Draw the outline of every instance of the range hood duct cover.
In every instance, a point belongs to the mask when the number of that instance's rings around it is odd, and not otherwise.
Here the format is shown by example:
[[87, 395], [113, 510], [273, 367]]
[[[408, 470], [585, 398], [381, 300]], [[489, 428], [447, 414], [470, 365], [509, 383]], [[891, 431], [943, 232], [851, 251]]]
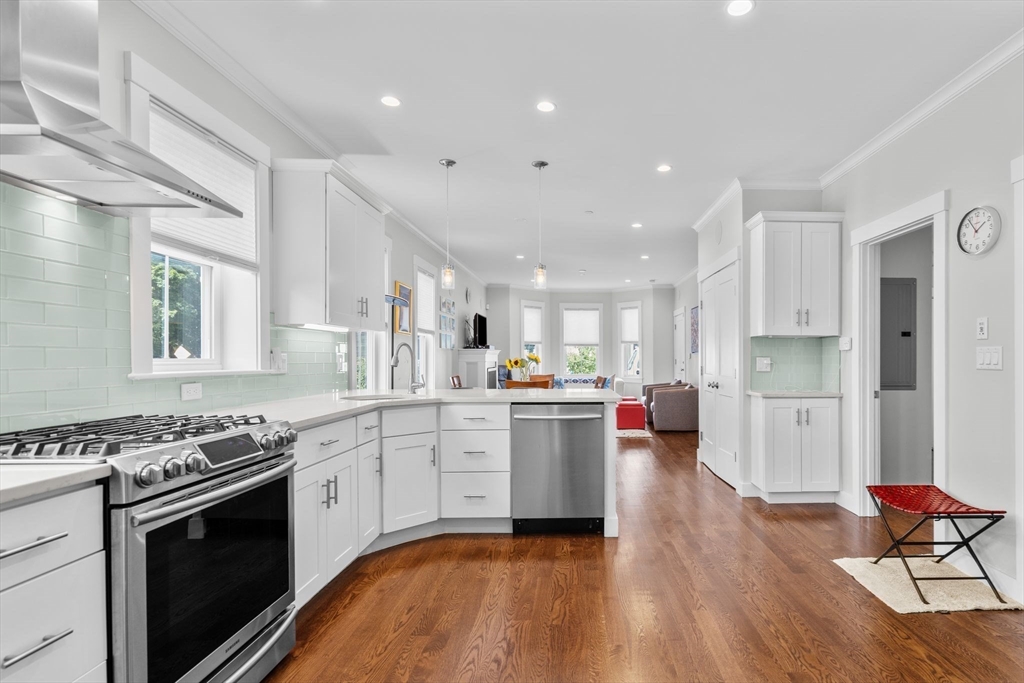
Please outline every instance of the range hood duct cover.
[[112, 215], [129, 216], [242, 217], [241, 212], [99, 120], [98, 0], [1, 0], [0, 5], [0, 179], [11, 184]]

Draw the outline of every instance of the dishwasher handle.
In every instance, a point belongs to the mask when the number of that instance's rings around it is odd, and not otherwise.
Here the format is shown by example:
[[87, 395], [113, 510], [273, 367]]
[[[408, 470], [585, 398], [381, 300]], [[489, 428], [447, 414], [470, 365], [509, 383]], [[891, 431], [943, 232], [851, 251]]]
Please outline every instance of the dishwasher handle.
[[517, 420], [538, 421], [570, 421], [597, 420], [604, 418], [602, 414], [581, 414], [577, 415], [573, 414], [567, 415], [527, 415], [513, 415], [513, 419]]

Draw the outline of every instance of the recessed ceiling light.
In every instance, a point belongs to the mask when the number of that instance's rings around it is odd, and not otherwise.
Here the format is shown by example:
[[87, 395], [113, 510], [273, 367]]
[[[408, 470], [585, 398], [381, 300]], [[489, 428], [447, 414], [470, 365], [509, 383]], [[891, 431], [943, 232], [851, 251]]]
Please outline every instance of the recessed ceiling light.
[[632, 281], [629, 279], [625, 279], [625, 283], [629, 283]]
[[588, 215], [591, 215], [595, 212], [592, 210], [585, 210], [584, 213]]
[[547, 101], [543, 101], [537, 104], [537, 109], [542, 112], [547, 113], [554, 111], [556, 109], [556, 105], [554, 103]]
[[672, 168], [670, 165], [666, 164], [662, 164], [657, 167], [657, 171], [662, 172], [667, 172], [671, 170]]
[[733, 16], [742, 16], [750, 12], [754, 6], [753, 0], [733, 0], [728, 4], [727, 9], [728, 13]]
[[639, 223], [633, 223], [631, 227], [634, 228], [641, 228], [643, 224]]
[[385, 96], [381, 98], [381, 102], [385, 105], [391, 107], [395, 107], [400, 106], [401, 102], [398, 98], [391, 96]]
[[581, 269], [578, 271], [580, 275], [585, 275], [587, 271], [585, 269]]
[[524, 255], [516, 255], [516, 259], [524, 259]]
[[649, 258], [649, 256], [647, 255], [642, 255], [640, 258], [644, 260], [650, 259]]

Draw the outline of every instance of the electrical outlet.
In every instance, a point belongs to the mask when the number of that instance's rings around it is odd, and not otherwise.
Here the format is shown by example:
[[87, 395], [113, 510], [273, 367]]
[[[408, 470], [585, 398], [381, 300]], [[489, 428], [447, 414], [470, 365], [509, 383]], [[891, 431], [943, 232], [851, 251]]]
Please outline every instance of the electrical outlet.
[[189, 383], [181, 384], [181, 401], [187, 401], [202, 399], [202, 384], [197, 382], [195, 383]]
[[980, 317], [977, 319], [976, 336], [976, 340], [987, 340], [988, 336], [989, 324], [988, 317]]
[[839, 351], [850, 351], [852, 348], [852, 337], [839, 337]]
[[771, 368], [772, 362], [770, 357], [756, 357], [756, 372], [770, 372]]
[[288, 354], [284, 352], [278, 353], [278, 371], [286, 373], [288, 370]]

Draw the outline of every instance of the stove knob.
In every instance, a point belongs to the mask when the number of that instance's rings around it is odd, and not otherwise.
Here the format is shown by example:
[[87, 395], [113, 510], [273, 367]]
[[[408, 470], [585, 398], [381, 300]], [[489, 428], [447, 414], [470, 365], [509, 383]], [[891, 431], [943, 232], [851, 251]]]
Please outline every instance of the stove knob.
[[188, 451], [184, 451], [182, 455], [185, 457], [185, 468], [188, 473], [195, 473], [204, 474], [209, 468], [209, 464], [205, 457], [200, 454]]
[[275, 440], [273, 436], [269, 434], [266, 434], [259, 438], [259, 443], [260, 447], [264, 450], [271, 450], [275, 448]]
[[296, 430], [292, 429], [288, 429], [285, 433], [286, 438], [289, 443], [293, 443], [297, 442], [298, 438], [298, 434]]
[[274, 433], [274, 441], [276, 447], [284, 447], [287, 443], [287, 438], [284, 432], [279, 432]]
[[149, 487], [163, 480], [163, 470], [156, 465], [144, 462], [139, 462], [136, 467], [135, 482], [142, 487]]
[[176, 456], [164, 456], [160, 458], [159, 463], [163, 470], [164, 478], [168, 480], [176, 478], [185, 474], [186, 467], [183, 459]]

